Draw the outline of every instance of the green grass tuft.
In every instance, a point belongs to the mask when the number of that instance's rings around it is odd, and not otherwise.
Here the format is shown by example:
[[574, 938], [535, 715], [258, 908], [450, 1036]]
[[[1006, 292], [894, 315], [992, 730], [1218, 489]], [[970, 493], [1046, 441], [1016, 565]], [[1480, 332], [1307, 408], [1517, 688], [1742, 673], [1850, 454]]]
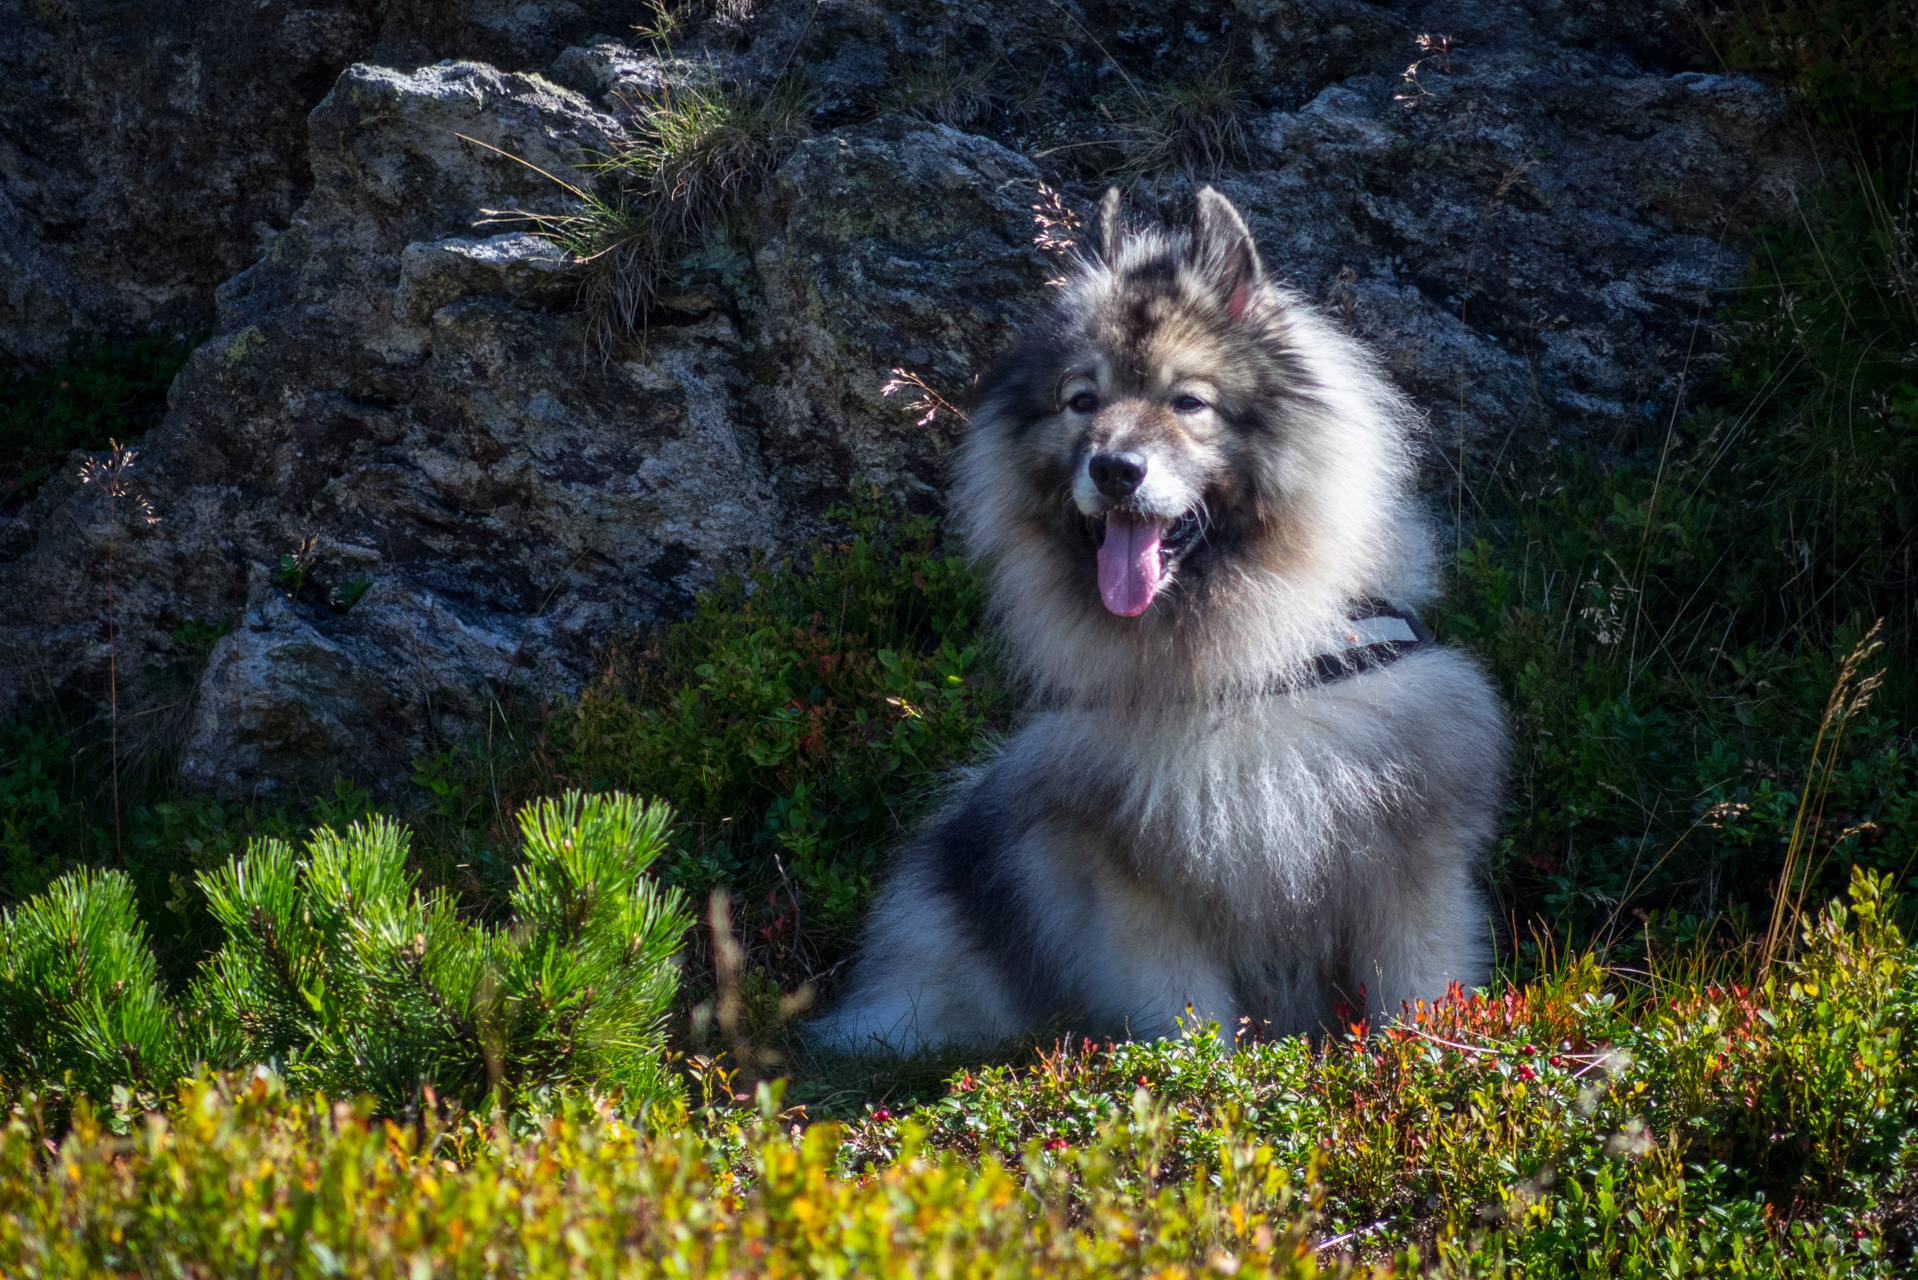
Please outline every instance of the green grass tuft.
[[657, 97], [627, 104], [632, 117], [630, 142], [588, 167], [591, 183], [569, 188], [580, 201], [576, 211], [562, 215], [497, 215], [500, 219], [525, 221], [566, 250], [581, 274], [581, 295], [591, 343], [605, 356], [628, 334], [640, 333], [672, 269], [685, 255], [729, 234], [765, 179], [809, 128], [814, 95], [798, 80], [786, 76], [769, 86], [729, 86], [710, 70], [664, 88]]
[[1131, 93], [1119, 99], [1117, 109], [1108, 109], [1116, 124], [1115, 139], [1124, 159], [1115, 176], [1135, 180], [1175, 172], [1197, 179], [1214, 176], [1220, 171], [1250, 158], [1252, 104], [1236, 58], [1229, 53], [1194, 75], [1142, 87], [1128, 83]]

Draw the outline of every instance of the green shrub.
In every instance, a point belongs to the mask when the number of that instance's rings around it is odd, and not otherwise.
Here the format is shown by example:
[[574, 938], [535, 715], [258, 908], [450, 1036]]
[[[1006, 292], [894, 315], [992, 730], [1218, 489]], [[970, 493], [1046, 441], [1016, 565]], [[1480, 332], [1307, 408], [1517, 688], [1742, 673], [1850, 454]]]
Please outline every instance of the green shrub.
[[491, 929], [462, 920], [444, 896], [422, 900], [406, 867], [406, 836], [397, 825], [378, 817], [341, 835], [324, 829], [309, 837], [302, 857], [280, 840], [257, 843], [243, 858], [202, 880], [212, 914], [229, 937], [196, 984], [192, 1002], [211, 1027], [210, 1059], [221, 1065], [269, 1062], [300, 1086], [347, 1094], [370, 1092], [390, 1108], [412, 1105], [424, 1086], [473, 1106], [488, 1093], [572, 1080], [625, 1084], [644, 1097], [663, 1093], [661, 1022], [675, 990], [674, 953], [688, 922], [676, 892], [659, 890], [642, 875], [664, 848], [669, 810], [619, 796], [573, 796], [531, 807], [521, 813], [524, 853], [507, 928]]
[[0, 1047], [0, 1067], [8, 1079], [106, 1097], [114, 1084], [132, 1086], [148, 1103], [196, 1062], [227, 1069], [265, 1062], [302, 1087], [375, 1095], [388, 1110], [416, 1106], [426, 1089], [467, 1106], [567, 1081], [622, 1087], [637, 1099], [667, 1097], [676, 1089], [663, 1064], [663, 1019], [677, 988], [676, 950], [689, 921], [676, 891], [660, 888], [644, 875], [665, 847], [670, 810], [623, 795], [569, 796], [522, 810], [523, 856], [503, 928], [464, 921], [444, 894], [424, 898], [415, 890], [404, 829], [383, 818], [311, 833], [298, 853], [286, 840], [266, 839], [199, 880], [225, 945], [206, 963], [177, 1011], [163, 995], [126, 876], [75, 871], [6, 917], [0, 960], [10, 1047]]
[[1641, 909], [1675, 909], [1704, 920], [1741, 907], [1767, 910], [1803, 800], [1808, 803], [1821, 894], [1837, 888], [1853, 863], [1906, 873], [1918, 841], [1918, 762], [1907, 729], [1918, 690], [1897, 653], [1875, 652], [1864, 670], [1885, 672], [1886, 683], [1818, 753], [1832, 768], [1813, 768], [1814, 747], [1841, 664], [1879, 614], [1899, 607], [1891, 592], [1858, 581], [1831, 591], [1818, 611], [1795, 609], [1790, 587], [1801, 567], [1786, 519], [1719, 477], [1700, 476], [1690, 454], [1674, 459], [1663, 478], [1634, 466], [1601, 468], [1574, 457], [1536, 480], [1539, 488], [1511, 504], [1502, 530], [1483, 532], [1459, 553], [1436, 624], [1441, 635], [1479, 650], [1498, 677], [1515, 722], [1514, 805], [1495, 855], [1495, 881], [1549, 928], [1585, 937], [1637, 926]]
[[742, 904], [774, 895], [770, 917], [786, 917], [769, 942], [777, 948], [844, 942], [860, 917], [880, 858], [926, 807], [942, 773], [969, 756], [1011, 716], [1011, 698], [995, 678], [978, 634], [984, 606], [983, 582], [959, 556], [940, 545], [930, 516], [893, 517], [875, 496], [835, 513], [846, 533], [816, 545], [805, 564], [765, 566], [698, 599], [692, 619], [671, 627], [645, 651], [622, 657], [561, 716], [556, 732], [567, 775], [593, 786], [614, 786], [660, 796], [682, 814], [669, 875], [695, 892], [732, 883]]
[[146, 1105], [157, 1105], [186, 1063], [176, 1018], [164, 995], [127, 878], [122, 873], [79, 870], [61, 878], [44, 894], [0, 915], [0, 1078], [30, 1082], [62, 1094], [86, 1093], [105, 1102], [118, 1088], [135, 1090]]
[[1112, 175], [1126, 181], [1154, 179], [1175, 171], [1199, 178], [1215, 176], [1221, 168], [1244, 163], [1251, 157], [1253, 105], [1235, 51], [1227, 49], [1212, 66], [1187, 77], [1142, 87], [1127, 80], [1128, 92], [1116, 99], [1115, 138], [1123, 160]]
[[0, 723], [0, 899], [15, 901], [42, 890], [61, 870], [60, 846], [74, 838], [74, 815], [63, 801], [59, 787], [68, 762], [66, 743], [40, 725], [18, 720]]

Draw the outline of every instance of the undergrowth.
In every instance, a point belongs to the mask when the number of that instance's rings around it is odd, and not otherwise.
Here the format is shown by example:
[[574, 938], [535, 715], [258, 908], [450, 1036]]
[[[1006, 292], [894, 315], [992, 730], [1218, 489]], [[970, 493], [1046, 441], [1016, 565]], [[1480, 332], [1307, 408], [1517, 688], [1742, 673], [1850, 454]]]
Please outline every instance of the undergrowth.
[[592, 786], [615, 786], [667, 798], [683, 813], [670, 875], [699, 894], [729, 884], [742, 903], [765, 906], [750, 918], [764, 940], [764, 956], [791, 982], [841, 954], [856, 925], [883, 855], [928, 807], [943, 775], [1010, 722], [1013, 700], [994, 675], [982, 640], [983, 582], [939, 537], [931, 516], [899, 516], [873, 495], [833, 511], [841, 533], [816, 545], [801, 563], [762, 567], [699, 598], [693, 617], [638, 651], [619, 655], [557, 720], [559, 751], [567, 776]]
[[0, 1150], [0, 1270], [87, 1275], [142, 1269], [182, 1274], [425, 1275], [1041, 1275], [1344, 1274], [1353, 1266], [1451, 1276], [1900, 1276], [1913, 1262], [1918, 1154], [1910, 1129], [1918, 1094], [1906, 1045], [1918, 1007], [1912, 953], [1891, 921], [1884, 880], [1859, 872], [1850, 899], [1805, 922], [1800, 954], [1766, 970], [1663, 956], [1640, 976], [1605, 970], [1586, 955], [1500, 994], [1456, 998], [1382, 1034], [1228, 1044], [1206, 1027], [1154, 1043], [1061, 1044], [1025, 1066], [962, 1069], [926, 1104], [896, 1114], [879, 1104], [837, 1123], [785, 1105], [777, 1081], [735, 1099], [724, 1068], [707, 1064], [697, 1105], [567, 1089], [532, 1096], [512, 1115], [465, 1116], [430, 1106], [382, 1122], [366, 1105], [291, 1092], [272, 1072], [196, 1078], [119, 1139], [83, 1104], [63, 1132], [31, 1094], [16, 1099]]

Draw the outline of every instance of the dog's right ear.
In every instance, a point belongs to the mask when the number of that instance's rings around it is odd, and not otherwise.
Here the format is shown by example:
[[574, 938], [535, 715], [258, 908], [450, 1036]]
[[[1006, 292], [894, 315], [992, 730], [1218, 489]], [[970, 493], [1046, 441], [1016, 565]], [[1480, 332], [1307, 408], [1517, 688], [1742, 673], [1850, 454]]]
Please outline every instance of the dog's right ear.
[[1096, 217], [1096, 250], [1101, 260], [1108, 266], [1115, 265], [1125, 234], [1125, 228], [1121, 204], [1122, 200], [1120, 189], [1116, 185], [1109, 187], [1099, 205]]

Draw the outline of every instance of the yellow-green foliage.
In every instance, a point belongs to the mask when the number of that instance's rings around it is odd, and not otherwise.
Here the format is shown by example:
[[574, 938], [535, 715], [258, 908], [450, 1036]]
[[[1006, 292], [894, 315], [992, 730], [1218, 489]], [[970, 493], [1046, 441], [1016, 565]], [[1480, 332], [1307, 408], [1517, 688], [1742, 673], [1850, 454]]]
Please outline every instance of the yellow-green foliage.
[[1158, 1043], [1062, 1046], [1030, 1067], [960, 1072], [944, 1098], [897, 1118], [876, 1107], [844, 1127], [781, 1108], [778, 1085], [761, 1085], [757, 1113], [566, 1091], [526, 1098], [530, 1111], [442, 1120], [428, 1098], [418, 1123], [377, 1120], [371, 1106], [294, 1093], [268, 1073], [190, 1080], [171, 1107], [115, 1139], [84, 1106], [54, 1142], [30, 1098], [14, 1107], [0, 1147], [0, 1274], [553, 1276], [1312, 1275], [1360, 1262], [1460, 1276], [1899, 1276], [1909, 1264], [1909, 1222], [1894, 1217], [1918, 1165], [1912, 1129], [1918, 1071], [1902, 1051], [1918, 998], [1911, 953], [1890, 920], [1881, 880], [1858, 875], [1849, 908], [1836, 905], [1804, 929], [1801, 955], [1745, 982], [1697, 957], [1635, 981], [1585, 956], [1524, 987], [1453, 1000], [1384, 1033], [1228, 1046], [1207, 1030]]
[[1154, 1185], [1150, 1105], [1141, 1101], [1133, 1126], [1113, 1126], [1071, 1159], [1041, 1161], [1035, 1146], [1022, 1167], [926, 1152], [914, 1137], [886, 1170], [847, 1179], [837, 1169], [839, 1127], [819, 1123], [796, 1141], [777, 1124], [755, 1126], [737, 1165], [722, 1160], [683, 1123], [635, 1127], [609, 1106], [569, 1101], [528, 1136], [495, 1135], [477, 1120], [451, 1132], [378, 1121], [349, 1103], [288, 1096], [275, 1079], [202, 1079], [186, 1085], [165, 1120], [155, 1114], [128, 1140], [116, 1140], [82, 1113], [55, 1154], [38, 1144], [31, 1115], [16, 1108], [0, 1155], [0, 1272], [10, 1275], [591, 1276], [1091, 1276], [1191, 1274], [1201, 1268], [1301, 1277], [1321, 1274], [1310, 1242], [1311, 1216], [1294, 1201], [1270, 1151], [1219, 1133], [1217, 1182], [1201, 1172]]

